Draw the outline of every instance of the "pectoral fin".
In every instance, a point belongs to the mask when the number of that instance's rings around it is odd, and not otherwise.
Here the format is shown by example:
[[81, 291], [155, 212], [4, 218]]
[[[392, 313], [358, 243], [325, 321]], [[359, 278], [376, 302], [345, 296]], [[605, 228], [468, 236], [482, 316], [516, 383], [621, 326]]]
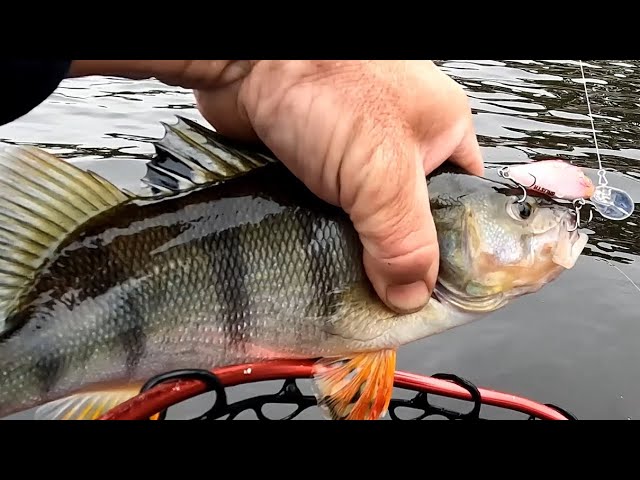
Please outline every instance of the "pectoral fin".
[[385, 415], [392, 396], [396, 361], [396, 350], [382, 350], [373, 352], [362, 353], [347, 357], [322, 359], [314, 366], [314, 386], [318, 405], [325, 410], [330, 418], [336, 420], [376, 420]]
[[[36, 420], [95, 420], [116, 406], [132, 398], [138, 394], [140, 390], [139, 386], [129, 386], [122, 388], [103, 391], [94, 391], [78, 393], [43, 405], [36, 410], [35, 417]], [[152, 419], [158, 419], [156, 414]]]

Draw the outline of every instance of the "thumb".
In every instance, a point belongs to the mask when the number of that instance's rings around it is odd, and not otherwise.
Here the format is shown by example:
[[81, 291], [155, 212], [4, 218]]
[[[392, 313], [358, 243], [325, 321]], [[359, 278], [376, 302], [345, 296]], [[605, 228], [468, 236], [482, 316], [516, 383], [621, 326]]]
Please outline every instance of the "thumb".
[[375, 158], [370, 162], [371, 170], [367, 176], [382, 175], [381, 179], [367, 178], [367, 182], [363, 182], [351, 209], [351, 217], [360, 236], [364, 249], [363, 261], [366, 272], [377, 294], [387, 306], [399, 313], [408, 313], [422, 308], [428, 301], [436, 280], [439, 264], [439, 254], [436, 232], [430, 209], [424, 169], [416, 153], [414, 162], [410, 161], [408, 155], [396, 155], [397, 160], [376, 163]]

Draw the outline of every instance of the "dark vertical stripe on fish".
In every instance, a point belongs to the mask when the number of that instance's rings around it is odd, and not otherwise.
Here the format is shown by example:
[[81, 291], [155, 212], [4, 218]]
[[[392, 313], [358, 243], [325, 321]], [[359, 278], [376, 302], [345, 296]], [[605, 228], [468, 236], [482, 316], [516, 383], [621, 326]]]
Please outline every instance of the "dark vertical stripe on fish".
[[47, 356], [41, 357], [33, 364], [33, 374], [39, 384], [40, 391], [43, 396], [48, 394], [55, 386], [59, 380], [63, 377], [65, 370], [64, 358], [58, 355], [51, 355]]
[[329, 236], [331, 227], [329, 222], [319, 217], [315, 218], [307, 216], [302, 223], [305, 227], [305, 231], [308, 248], [310, 248], [309, 256], [310, 258], [310, 267], [307, 272], [307, 282], [311, 285], [317, 286], [311, 299], [308, 306], [309, 310], [308, 314], [324, 317], [331, 314], [333, 310], [332, 302], [328, 302], [329, 298], [323, 292], [330, 290], [332, 285], [337, 285], [339, 281], [334, 265], [335, 259], [331, 257], [334, 251], [332, 240]]
[[246, 282], [247, 267], [243, 250], [251, 246], [244, 244], [245, 228], [230, 228], [217, 233], [218, 239], [214, 249], [209, 249], [211, 261], [211, 280], [217, 303], [220, 309], [218, 320], [223, 327], [224, 334], [227, 338], [226, 344], [231, 348], [237, 348], [245, 339], [246, 328], [250, 323], [249, 300]]
[[136, 370], [145, 352], [146, 342], [146, 335], [142, 325], [143, 318], [140, 313], [132, 312], [133, 314], [130, 320], [138, 319], [137, 324], [131, 325], [125, 330], [119, 333], [118, 338], [121, 343], [126, 356], [125, 368], [128, 376], [134, 376]]

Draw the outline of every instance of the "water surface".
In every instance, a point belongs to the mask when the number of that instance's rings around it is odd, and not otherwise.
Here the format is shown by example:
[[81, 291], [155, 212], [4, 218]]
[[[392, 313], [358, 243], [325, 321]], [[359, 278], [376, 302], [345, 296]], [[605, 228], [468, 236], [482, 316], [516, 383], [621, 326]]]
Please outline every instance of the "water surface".
[[[539, 294], [524, 297], [486, 319], [404, 347], [399, 354], [399, 368], [422, 374], [446, 372], [463, 376], [480, 386], [525, 396], [541, 402], [558, 404], [582, 418], [640, 419], [640, 315], [640, 291], [631, 282], [640, 283], [639, 210], [628, 219], [620, 222], [607, 221], [596, 214], [587, 229], [593, 236], [577, 266]], [[0, 127], [0, 141], [36, 145], [79, 164], [88, 166], [120, 185], [134, 190], [144, 170], [142, 162], [154, 151], [148, 142], [163, 135], [162, 121], [173, 122], [176, 113], [201, 122], [190, 91], [151, 81], [135, 81], [94, 77], [65, 81], [44, 104], [12, 124]], [[441, 67], [464, 86], [470, 99], [483, 156], [487, 165], [505, 165], [553, 156], [569, 160], [582, 167], [596, 181], [597, 162], [579, 66], [576, 61], [449, 61], [438, 62]], [[585, 73], [603, 163], [611, 184], [626, 189], [636, 200], [640, 198], [640, 61], [599, 61], [585, 63]], [[234, 388], [230, 400], [277, 390], [279, 384], [271, 382]], [[200, 408], [192, 402], [173, 415]], [[304, 418], [319, 418], [316, 410], [304, 414]], [[12, 418], [28, 418], [28, 412]]]

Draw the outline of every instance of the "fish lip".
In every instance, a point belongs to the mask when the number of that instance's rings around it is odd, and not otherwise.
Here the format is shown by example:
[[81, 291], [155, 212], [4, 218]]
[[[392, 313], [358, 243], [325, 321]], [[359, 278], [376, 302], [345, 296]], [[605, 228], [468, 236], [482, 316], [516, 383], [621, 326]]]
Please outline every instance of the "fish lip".
[[574, 267], [579, 258], [584, 250], [589, 239], [589, 236], [577, 229], [570, 232], [568, 240], [570, 243], [569, 255], [560, 261], [558, 258], [554, 258], [554, 263], [559, 265], [568, 270]]
[[578, 231], [580, 230], [576, 230], [572, 232], [571, 240], [572, 246], [572, 256], [577, 258], [583, 251], [587, 244], [589, 239], [588, 235], [583, 232]]

